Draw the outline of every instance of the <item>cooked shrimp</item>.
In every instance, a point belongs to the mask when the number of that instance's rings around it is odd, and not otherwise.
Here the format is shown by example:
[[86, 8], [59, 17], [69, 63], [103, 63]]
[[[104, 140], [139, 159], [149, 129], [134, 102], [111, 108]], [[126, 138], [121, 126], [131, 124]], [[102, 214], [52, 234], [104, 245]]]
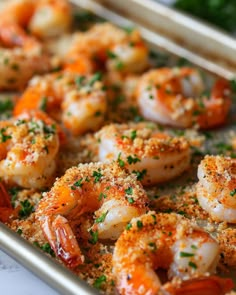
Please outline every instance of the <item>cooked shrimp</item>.
[[108, 161], [117, 160], [121, 167], [126, 167], [130, 172], [134, 172], [137, 176], [138, 180], [140, 180], [145, 184], [153, 184], [169, 180], [179, 175], [189, 167], [190, 161], [190, 147], [187, 141], [183, 138], [175, 138], [163, 133], [158, 132], [152, 129], [146, 124], [137, 124], [130, 127], [125, 124], [112, 124], [102, 128], [96, 135], [99, 143], [99, 161]]
[[2, 48], [0, 50], [0, 89], [5, 89], [9, 90], [16, 89], [22, 89], [27, 83], [30, 78], [35, 74], [41, 74], [51, 69], [51, 63], [49, 57], [42, 52], [42, 46], [33, 38], [27, 35], [22, 29], [14, 25], [0, 25], [0, 44], [2, 44], [6, 47], [10, 47], [12, 49]]
[[70, 226], [70, 221], [74, 221], [82, 214], [88, 212], [95, 212], [96, 220], [90, 232], [95, 234], [102, 239], [116, 239], [122, 231], [126, 223], [130, 221], [132, 217], [138, 216], [146, 211], [148, 199], [145, 192], [139, 182], [131, 175], [129, 175], [116, 164], [89, 163], [91, 164], [81, 164], [66, 171], [65, 175], [56, 181], [50, 192], [44, 194], [44, 198], [40, 202], [36, 211], [36, 216], [40, 223], [45, 236], [48, 240], [52, 248], [55, 252], [69, 267], [75, 267], [83, 262], [83, 258], [75, 236]]
[[230, 96], [231, 92], [229, 83], [225, 80], [221, 79], [216, 81], [209, 97], [203, 94], [203, 82], [198, 71], [192, 68], [186, 68], [164, 68], [151, 71], [145, 74], [141, 78], [137, 88], [136, 96], [140, 111], [146, 119], [155, 121], [160, 123], [183, 128], [191, 127], [195, 124], [203, 129], [210, 128], [221, 125], [225, 123], [231, 102]]
[[29, 29], [32, 34], [37, 36], [41, 38], [46, 38], [58, 36], [68, 31], [71, 25], [72, 21], [71, 5], [68, 0], [40, 0], [38, 3], [34, 2], [36, 6], [35, 11], [30, 21], [29, 25]]
[[[106, 96], [101, 79], [101, 75], [98, 73], [86, 76], [77, 74], [69, 71], [47, 75], [43, 77], [36, 77], [31, 81], [29, 86], [23, 94], [21, 98], [16, 105], [14, 111], [14, 115], [17, 115], [26, 110], [38, 109], [42, 109], [48, 113], [56, 119], [60, 119], [58, 115], [61, 115], [61, 119], [64, 124], [73, 134], [80, 134], [92, 130], [96, 130], [103, 122], [107, 106]], [[59, 111], [55, 112], [55, 107]]]
[[102, 82], [100, 73], [97, 73], [92, 76], [77, 76], [77, 89], [72, 91], [66, 97], [63, 101], [61, 106], [62, 108], [62, 120], [66, 128], [68, 128], [72, 133], [76, 135], [84, 133], [91, 130], [96, 131], [100, 127], [104, 120], [104, 116], [107, 108], [106, 93]]
[[210, 235], [194, 225], [190, 221], [179, 215], [150, 212], [149, 213], [137, 218], [132, 219], [116, 243], [113, 256], [113, 270], [116, 280], [116, 285], [120, 294], [156, 294], [161, 288], [161, 283], [155, 271], [158, 268], [169, 269], [168, 273], [169, 277], [177, 276], [183, 279], [187, 279], [195, 275], [201, 275], [207, 272], [214, 272], [219, 259], [219, 247], [217, 243]]
[[136, 30], [128, 32], [108, 23], [104, 23], [102, 24], [97, 24], [85, 33], [78, 33], [74, 35], [70, 48], [67, 54], [68, 58], [72, 59], [82, 55], [87, 56], [94, 60], [104, 63], [105, 62], [108, 69], [111, 70], [117, 70], [121, 72], [141, 72], [148, 66], [148, 49], [141, 38], [140, 33]]
[[199, 181], [197, 185], [197, 196], [199, 203], [203, 209], [207, 211], [214, 220], [230, 222], [231, 223], [236, 223], [236, 198], [235, 200], [236, 192], [236, 160], [229, 157], [219, 156], [206, 156], [201, 162], [198, 167], [198, 175]]
[[180, 282], [178, 280], [173, 282], [168, 283], [163, 286], [163, 292], [161, 292], [161, 294], [170, 295], [224, 295], [229, 292], [231, 291], [234, 286], [234, 285], [231, 279], [227, 278], [222, 278], [215, 276], [201, 276], [201, 277]]
[[10, 197], [3, 184], [0, 181], [0, 220], [1, 222], [5, 222], [9, 220], [9, 216], [14, 213], [12, 212], [14, 211], [11, 204]]
[[3, 181], [12, 184], [16, 184], [28, 188], [42, 188], [49, 184], [51, 180], [50, 178], [55, 170], [55, 159], [59, 146], [59, 142], [56, 127], [53, 121], [44, 114], [39, 112], [32, 114], [23, 114], [19, 117], [10, 119], [9, 121], [0, 121], [0, 176]]
[[0, 16], [0, 23], [14, 24], [27, 29], [34, 35], [41, 38], [53, 37], [66, 32], [70, 27], [72, 18], [70, 8], [70, 3], [66, 0], [41, 0], [37, 1], [31, 0], [15, 0], [11, 1], [7, 1], [4, 8], [1, 9]]

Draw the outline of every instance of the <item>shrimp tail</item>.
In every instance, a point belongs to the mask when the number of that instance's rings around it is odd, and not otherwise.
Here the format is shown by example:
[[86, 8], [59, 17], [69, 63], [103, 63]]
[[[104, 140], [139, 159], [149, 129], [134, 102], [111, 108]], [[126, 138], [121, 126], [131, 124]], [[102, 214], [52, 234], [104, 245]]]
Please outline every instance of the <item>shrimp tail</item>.
[[205, 277], [184, 281], [178, 288], [174, 287], [171, 283], [166, 285], [165, 291], [167, 291], [169, 295], [223, 295], [229, 292], [233, 289], [234, 285], [232, 279], [228, 278], [222, 278], [215, 276], [211, 276], [209, 277]]
[[14, 211], [14, 209], [12, 207], [10, 199], [10, 195], [8, 193], [6, 189], [2, 183], [0, 183], [0, 196], [1, 194], [0, 201], [0, 221], [3, 222], [7, 222]]
[[60, 257], [63, 262], [70, 268], [74, 268], [79, 265], [83, 263], [84, 259], [73, 232], [66, 218], [58, 214], [53, 221], [51, 217], [45, 217], [43, 225], [44, 232], [49, 241], [50, 245], [58, 257]]

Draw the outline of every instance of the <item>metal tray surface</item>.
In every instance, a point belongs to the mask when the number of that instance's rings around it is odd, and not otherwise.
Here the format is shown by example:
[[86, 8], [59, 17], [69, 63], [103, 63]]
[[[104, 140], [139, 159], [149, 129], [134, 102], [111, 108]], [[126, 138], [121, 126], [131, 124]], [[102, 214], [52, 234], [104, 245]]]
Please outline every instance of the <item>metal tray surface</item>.
[[[88, 10], [105, 19], [121, 26], [127, 26], [134, 25], [139, 28], [145, 40], [149, 43], [151, 48], [161, 48], [177, 56], [186, 58], [192, 63], [208, 71], [231, 80], [236, 74], [236, 40], [220, 31], [205, 25], [167, 7], [151, 0], [121, 0], [117, 1], [113, 0], [71, 0], [70, 2], [77, 7]], [[98, 292], [67, 269], [40, 251], [4, 225], [0, 222], [0, 249], [12, 257], [27, 268], [61, 294], [72, 295], [99, 294]], [[204, 43], [204, 50], [201, 48]]]

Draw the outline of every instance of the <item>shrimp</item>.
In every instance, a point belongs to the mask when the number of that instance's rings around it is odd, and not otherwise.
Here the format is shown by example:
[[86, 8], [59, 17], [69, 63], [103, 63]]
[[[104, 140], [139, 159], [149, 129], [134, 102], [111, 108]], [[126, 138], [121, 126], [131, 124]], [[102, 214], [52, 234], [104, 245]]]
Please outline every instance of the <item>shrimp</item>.
[[231, 279], [227, 278], [222, 278], [215, 276], [201, 276], [201, 277], [188, 280], [180, 282], [171, 282], [166, 284], [162, 287], [164, 291], [160, 293], [162, 294], [169, 295], [224, 295], [232, 290], [232, 289], [234, 285]]
[[88, 212], [95, 212], [95, 222], [90, 231], [90, 233], [97, 236], [101, 239], [115, 239], [119, 236], [127, 222], [133, 217], [143, 214], [147, 209], [148, 198], [140, 183], [136, 179], [133, 175], [129, 175], [116, 164], [89, 163], [91, 164], [81, 164], [77, 167], [74, 167], [67, 170], [64, 176], [57, 180], [51, 190], [47, 193], [45, 193], [36, 210], [36, 217], [39, 221], [45, 236], [58, 257], [59, 257], [70, 267], [75, 267], [83, 262], [83, 258], [78, 243], [69, 223], [76, 220], [81, 214]]
[[71, 26], [72, 20], [71, 6], [68, 0], [40, 0], [38, 3], [34, 2], [36, 6], [35, 11], [30, 21], [29, 26], [29, 31], [34, 35], [40, 38], [49, 38], [53, 37], [58, 36], [67, 32]]
[[3, 181], [10, 184], [16, 184], [28, 188], [42, 188], [49, 184], [51, 180], [50, 178], [53, 174], [55, 169], [55, 158], [59, 148], [59, 140], [56, 128], [56, 126], [52, 120], [42, 113], [38, 112], [39, 113], [23, 114], [20, 116], [9, 120], [0, 122], [0, 176]]
[[50, 70], [52, 65], [50, 61], [49, 56], [43, 53], [41, 44], [37, 40], [32, 37], [28, 36], [22, 29], [14, 25], [0, 26], [0, 43], [9, 48], [0, 48], [0, 89], [9, 90], [15, 89], [18, 90], [23, 88], [27, 83], [30, 78], [35, 74], [39, 74], [44, 73]]
[[129, 127], [127, 124], [112, 124], [102, 128], [96, 135], [99, 143], [99, 160], [104, 162], [105, 161], [117, 160], [121, 167], [126, 167], [130, 172], [134, 172], [139, 180], [144, 184], [153, 184], [169, 180], [179, 175], [189, 167], [190, 161], [190, 147], [187, 141], [183, 138], [175, 138], [163, 133], [155, 131], [148, 126], [148, 124], [136, 124]]
[[20, 27], [25, 28], [34, 35], [40, 38], [45, 38], [57, 36], [66, 32], [67, 32], [70, 27], [72, 19], [71, 11], [69, 2], [66, 0], [41, 0], [37, 1], [31, 0], [16, 0], [8, 1], [4, 8], [1, 9], [0, 16], [0, 23], [10, 24], [14, 24]]
[[13, 209], [10, 201], [10, 197], [3, 184], [0, 181], [0, 221], [3, 222], [7, 222], [9, 219], [10, 215], [14, 213], [14, 209]]
[[113, 257], [113, 272], [116, 279], [116, 285], [120, 294], [156, 294], [161, 288], [161, 283], [155, 271], [158, 268], [168, 269], [168, 274], [169, 278], [176, 276], [182, 279], [188, 279], [195, 275], [202, 275], [206, 272], [214, 273], [219, 259], [219, 247], [216, 241], [207, 233], [194, 225], [188, 220], [181, 216], [173, 213], [169, 214], [163, 213], [157, 214], [154, 212], [150, 212], [137, 218], [133, 218], [117, 241], [115, 245]]
[[107, 108], [106, 93], [103, 86], [100, 73], [96, 73], [93, 75], [79, 75], [70, 71], [47, 75], [43, 77], [36, 77], [30, 82], [29, 86], [23, 94], [20, 100], [16, 104], [14, 111], [14, 115], [18, 115], [26, 110], [38, 109], [42, 109], [55, 119], [62, 120], [63, 124], [74, 134], [77, 135], [92, 130], [97, 130], [104, 120], [104, 116]]
[[212, 89], [210, 96], [203, 95], [203, 82], [199, 73], [196, 69], [184, 67], [185, 68], [163, 68], [150, 71], [142, 76], [136, 90], [136, 98], [141, 113], [146, 119], [176, 127], [187, 128], [196, 125], [203, 129], [212, 128], [224, 124], [231, 104], [231, 91], [229, 82], [222, 79], [217, 80]]
[[148, 49], [141, 38], [140, 34], [136, 29], [131, 32], [127, 32], [109, 23], [104, 23], [102, 24], [97, 24], [85, 33], [78, 33], [74, 35], [69, 49], [66, 55], [70, 60], [79, 56], [86, 56], [101, 63], [105, 63], [109, 71], [113, 70], [125, 73], [130, 72], [141, 72], [148, 66]]
[[235, 198], [236, 194], [236, 160], [229, 157], [219, 156], [206, 156], [201, 162], [198, 167], [198, 175], [199, 181], [197, 185], [197, 196], [199, 203], [202, 208], [208, 212], [212, 219], [219, 221], [224, 221], [232, 223], [236, 223], [236, 202]]

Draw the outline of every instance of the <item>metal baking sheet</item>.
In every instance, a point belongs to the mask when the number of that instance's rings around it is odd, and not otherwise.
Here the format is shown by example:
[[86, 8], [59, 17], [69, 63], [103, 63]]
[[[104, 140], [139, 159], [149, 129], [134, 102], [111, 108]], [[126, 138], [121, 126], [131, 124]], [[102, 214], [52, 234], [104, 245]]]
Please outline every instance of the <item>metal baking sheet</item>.
[[[145, 40], [150, 44], [151, 48], [156, 47], [164, 49], [173, 54], [187, 59], [193, 63], [208, 71], [224, 77], [230, 79], [234, 77], [236, 72], [236, 40], [222, 32], [206, 26], [165, 6], [149, 0], [141, 1], [143, 0], [100, 0], [96, 1], [88, 0], [71, 0], [70, 2], [74, 5], [84, 9], [89, 10], [97, 15], [118, 25], [124, 26], [135, 25], [140, 29]], [[68, 295], [98, 294], [98, 292], [57, 262], [46, 255], [6, 227], [4, 224], [0, 223], [0, 248], [5, 252], [31, 271], [60, 293]], [[204, 48], [198, 47], [204, 43]]]
[[175, 55], [185, 58], [200, 67], [210, 72], [227, 79], [231, 79], [235, 77], [236, 73], [236, 39], [225, 33], [212, 27], [187, 16], [184, 14], [163, 5], [155, 1], [149, 0], [99, 0], [95, 1], [91, 0], [71, 0], [72, 3], [89, 10], [102, 17], [112, 22], [122, 26], [127, 25], [134, 25], [139, 28], [144, 39], [153, 47], [157, 47], [162, 48]]

